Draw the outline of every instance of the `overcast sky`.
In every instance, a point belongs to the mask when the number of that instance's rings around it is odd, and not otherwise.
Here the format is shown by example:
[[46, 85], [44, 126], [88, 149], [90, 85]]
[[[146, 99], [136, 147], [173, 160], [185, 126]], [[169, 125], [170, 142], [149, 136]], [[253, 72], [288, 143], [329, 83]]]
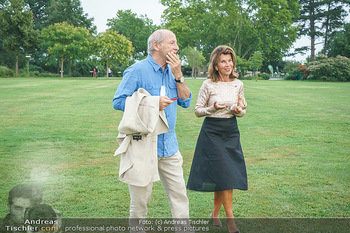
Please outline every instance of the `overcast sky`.
[[85, 13], [88, 13], [89, 17], [94, 17], [94, 22], [97, 27], [98, 32], [104, 32], [107, 28], [107, 19], [115, 18], [118, 10], [125, 10], [130, 9], [132, 12], [137, 14], [138, 16], [143, 15], [147, 15], [148, 18], [152, 19], [154, 24], [160, 25], [161, 14], [165, 8], [160, 2], [159, 0], [80, 0]]
[[[160, 25], [161, 21], [161, 17], [162, 13], [165, 8], [160, 2], [160, 0], [80, 0], [85, 13], [88, 13], [89, 17], [94, 17], [94, 23], [97, 27], [98, 32], [104, 32], [107, 28], [107, 20], [116, 17], [117, 10], [125, 10], [129, 9], [138, 15], [147, 15], [148, 18], [152, 19], [154, 24]], [[302, 39], [298, 39], [294, 44], [295, 47], [310, 46], [310, 41], [307, 37]], [[285, 59], [289, 60], [296, 60], [301, 62], [305, 61], [310, 52], [306, 55], [297, 55], [294, 57], [289, 57]], [[322, 44], [316, 45], [316, 54], [321, 50]], [[294, 51], [294, 49], [291, 50]]]

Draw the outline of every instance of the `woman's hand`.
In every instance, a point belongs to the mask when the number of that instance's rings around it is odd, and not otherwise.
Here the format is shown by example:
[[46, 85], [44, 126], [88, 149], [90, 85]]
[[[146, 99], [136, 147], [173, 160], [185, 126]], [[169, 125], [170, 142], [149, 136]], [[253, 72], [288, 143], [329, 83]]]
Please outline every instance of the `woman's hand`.
[[242, 112], [242, 108], [238, 106], [234, 106], [231, 110], [234, 114], [238, 114]]
[[220, 110], [225, 108], [228, 106], [226, 104], [222, 105], [220, 105], [216, 102], [215, 101], [214, 106], [216, 110]]

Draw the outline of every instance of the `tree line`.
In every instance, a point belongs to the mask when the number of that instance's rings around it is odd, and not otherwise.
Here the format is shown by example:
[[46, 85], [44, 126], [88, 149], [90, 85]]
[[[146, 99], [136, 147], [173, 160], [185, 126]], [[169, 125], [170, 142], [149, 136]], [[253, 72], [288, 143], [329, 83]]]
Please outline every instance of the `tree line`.
[[83, 11], [80, 0], [0, 0], [0, 66], [6, 66], [19, 72], [19, 68], [24, 68], [30, 60], [30, 71], [58, 73], [62, 77], [66, 69], [69, 76], [87, 76], [94, 66], [99, 65], [108, 76], [107, 68], [111, 67], [116, 72], [121, 72], [129, 65], [147, 56], [147, 38], [155, 30], [159, 28], [166, 28], [172, 30], [177, 36], [182, 55], [189, 66], [193, 75], [195, 70], [207, 63], [211, 52], [216, 46], [223, 44], [231, 46], [235, 51], [238, 57], [238, 64], [240, 69], [267, 70], [268, 65], [282, 69], [285, 65], [281, 58], [285, 57], [298, 36], [305, 35], [310, 38], [310, 46], [295, 49], [295, 53], [303, 53], [310, 51], [309, 61], [315, 60], [315, 42], [317, 38], [323, 38], [323, 54], [334, 57], [338, 55], [350, 57], [349, 41], [350, 25], [344, 22], [349, 4], [349, 0], [234, 0], [164, 0], [160, 1], [166, 8], [162, 16], [162, 25], [156, 25], [145, 15], [138, 16], [130, 10], [118, 11], [115, 17], [107, 21], [108, 31], [98, 34], [92, 18]]

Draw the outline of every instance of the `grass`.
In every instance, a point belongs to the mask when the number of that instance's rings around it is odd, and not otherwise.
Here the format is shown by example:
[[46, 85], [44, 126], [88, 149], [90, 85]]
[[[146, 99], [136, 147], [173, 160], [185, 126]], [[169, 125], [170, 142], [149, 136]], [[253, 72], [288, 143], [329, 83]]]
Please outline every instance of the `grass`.
[[[113, 157], [117, 144], [116, 140], [118, 124], [123, 112], [115, 111], [112, 106], [112, 98], [121, 79], [100, 79], [82, 78], [70, 79], [48, 78], [13, 78], [0, 80], [0, 183], [0, 216], [5, 216], [7, 212], [6, 206], [8, 191], [18, 183], [38, 182], [45, 183], [44, 202], [61, 211], [63, 217], [127, 217], [129, 210], [129, 199], [128, 186], [118, 180], [119, 157]], [[350, 167], [349, 157], [350, 151], [350, 83], [301, 82], [293, 81], [254, 81], [246, 80], [244, 84], [248, 108], [246, 116], [238, 120], [241, 134], [241, 141], [247, 164], [249, 191], [234, 191], [234, 209], [236, 217], [350, 217], [349, 195]], [[196, 141], [203, 119], [195, 117], [193, 112], [199, 89], [203, 80], [186, 80], [193, 94], [191, 108], [178, 110], [177, 134], [181, 152], [184, 158], [184, 175], [187, 182]], [[191, 217], [208, 217], [212, 207], [212, 193], [203, 193], [188, 191]], [[149, 209], [149, 217], [170, 217], [170, 211], [164, 191], [160, 182], [155, 182]]]

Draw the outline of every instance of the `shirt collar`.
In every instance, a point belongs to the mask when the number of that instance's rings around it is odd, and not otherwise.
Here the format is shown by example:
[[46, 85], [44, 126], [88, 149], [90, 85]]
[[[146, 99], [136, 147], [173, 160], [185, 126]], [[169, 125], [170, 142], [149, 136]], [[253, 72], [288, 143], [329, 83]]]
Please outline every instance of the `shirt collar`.
[[[160, 69], [162, 72], [162, 67], [157, 63], [155, 61], [151, 55], [149, 53], [146, 59], [152, 66], [155, 72], [156, 72]], [[165, 71], [166, 73], [169, 67], [169, 64], [167, 64], [167, 66], [165, 67]]]

